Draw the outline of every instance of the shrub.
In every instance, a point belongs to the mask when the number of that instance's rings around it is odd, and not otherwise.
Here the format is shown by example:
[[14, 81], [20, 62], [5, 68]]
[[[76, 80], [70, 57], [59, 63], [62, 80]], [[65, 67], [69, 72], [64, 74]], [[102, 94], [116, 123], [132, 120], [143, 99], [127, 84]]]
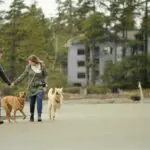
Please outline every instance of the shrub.
[[79, 94], [80, 94], [80, 88], [78, 87], [72, 87], [68, 88], [64, 88], [64, 92], [66, 93]]
[[[116, 64], [111, 63], [107, 63], [104, 68], [104, 74], [102, 75], [102, 79], [105, 84], [105, 85], [112, 86], [114, 87], [114, 88], [129, 89], [133, 89], [137, 88], [138, 81], [140, 81], [141, 82], [143, 87], [146, 88], [147, 88], [150, 86], [149, 81], [145, 82], [143, 77], [145, 72], [144, 70], [147, 69], [147, 72], [150, 72], [150, 67], [149, 65], [150, 63], [146, 66], [144, 64], [145, 56], [141, 55], [135, 55], [137, 56], [132, 56], [126, 57], [121, 61], [116, 63]], [[149, 63], [150, 61], [150, 57], [148, 55], [148, 61]], [[148, 80], [150, 79], [148, 75]], [[118, 86], [116, 87], [113, 86]]]
[[104, 87], [88, 87], [87, 89], [87, 93], [90, 94], [105, 94], [111, 91], [109, 90], [111, 89]]
[[49, 87], [54, 87], [52, 88], [59, 87], [66, 87], [67, 83], [67, 79], [65, 75], [65, 74], [55, 71], [52, 71], [48, 73], [49, 77], [48, 75], [48, 83]]
[[138, 85], [136, 84], [137, 85], [133, 85], [133, 83], [131, 83], [125, 82], [127, 83], [123, 82], [122, 83], [118, 83], [112, 84], [108, 86], [110, 89], [119, 89], [117, 88], [124, 89], [136, 89]]

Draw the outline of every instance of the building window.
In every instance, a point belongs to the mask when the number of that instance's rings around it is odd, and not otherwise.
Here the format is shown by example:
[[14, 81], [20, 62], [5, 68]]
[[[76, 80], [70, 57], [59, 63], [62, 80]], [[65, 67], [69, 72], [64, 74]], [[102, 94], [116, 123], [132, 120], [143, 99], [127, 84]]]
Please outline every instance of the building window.
[[83, 86], [82, 85], [81, 83], [75, 83], [72, 85], [79, 87]]
[[121, 61], [123, 53], [123, 47], [119, 46], [118, 45], [116, 53], [117, 57], [117, 61]]
[[77, 76], [79, 79], [84, 78], [85, 78], [85, 73], [78, 73]]
[[78, 67], [82, 67], [85, 66], [85, 61], [78, 61], [77, 63]]
[[116, 51], [117, 55], [122, 56], [123, 51], [123, 47], [119, 46], [117, 48], [117, 53]]
[[95, 77], [97, 81], [99, 78], [99, 70], [97, 71], [95, 71]]
[[84, 55], [85, 54], [85, 50], [83, 49], [78, 49], [77, 54], [80, 55]]
[[99, 65], [99, 59], [95, 59], [95, 64]]
[[113, 48], [111, 47], [105, 47], [103, 50], [103, 55], [108, 55], [112, 54], [113, 50]]
[[99, 56], [99, 47], [95, 47], [95, 55], [98, 56]]

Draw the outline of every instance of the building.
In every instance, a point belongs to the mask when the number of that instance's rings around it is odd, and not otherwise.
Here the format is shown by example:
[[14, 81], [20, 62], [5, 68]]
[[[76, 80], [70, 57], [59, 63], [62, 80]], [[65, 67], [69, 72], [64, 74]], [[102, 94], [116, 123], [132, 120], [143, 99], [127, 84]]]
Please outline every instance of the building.
[[[67, 45], [69, 50], [68, 51], [68, 84], [73, 85], [83, 86], [87, 84], [86, 67], [86, 61], [85, 46], [79, 41], [77, 37], [70, 40], [69, 40]], [[96, 84], [99, 85], [102, 83], [101, 76], [102, 74], [103, 76], [105, 64], [110, 62], [115, 63], [118, 61], [121, 61], [123, 49], [123, 44], [121, 41], [116, 43], [115, 41], [106, 41], [102, 43], [99, 43], [96, 45], [94, 58], [96, 62], [95, 74]], [[128, 39], [134, 40], [134, 35], [137, 34], [137, 31], [131, 32], [131, 31], [127, 34], [129, 35]], [[126, 55], [131, 55], [133, 47], [127, 47], [126, 50]], [[89, 78], [91, 78], [91, 74], [90, 73]]]

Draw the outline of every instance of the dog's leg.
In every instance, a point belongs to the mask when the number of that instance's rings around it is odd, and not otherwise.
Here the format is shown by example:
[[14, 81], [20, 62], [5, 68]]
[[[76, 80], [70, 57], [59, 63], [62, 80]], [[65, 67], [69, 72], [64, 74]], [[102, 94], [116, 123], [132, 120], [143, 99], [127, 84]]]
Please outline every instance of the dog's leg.
[[10, 117], [10, 113], [8, 111], [6, 114], [7, 119], [9, 123], [12, 123]]
[[8, 106], [7, 104], [3, 104], [5, 105], [3, 106], [6, 113], [6, 117], [9, 123], [11, 123], [11, 117], [10, 113], [11, 115], [11, 110]]
[[56, 106], [54, 106], [53, 111], [53, 120], [55, 120], [56, 110]]
[[17, 110], [14, 110], [14, 121], [16, 124], [16, 114]]
[[6, 116], [9, 123], [13, 123], [11, 121], [11, 114], [10, 110], [7, 110], [6, 112]]
[[14, 117], [10, 115], [10, 119], [13, 120], [15, 120], [12, 118]]
[[52, 105], [51, 110], [51, 119], [55, 118], [54, 117], [54, 107], [56, 106]]
[[10, 116], [10, 119], [13, 120], [14, 120], [13, 116], [11, 116], [12, 108], [9, 109], [10, 113], [9, 112]]
[[10, 112], [10, 118], [13, 122], [14, 118], [15, 117], [11, 116], [11, 114]]
[[26, 119], [26, 116], [24, 112], [22, 111], [24, 110], [20, 110], [20, 114], [21, 112], [23, 116], [23, 120]]
[[13, 123], [11, 121], [11, 110], [8, 110], [6, 114], [7, 118], [9, 123]]
[[50, 105], [49, 112], [49, 117], [51, 121], [52, 118], [52, 105]]
[[51, 121], [51, 105], [49, 108], [49, 118]]

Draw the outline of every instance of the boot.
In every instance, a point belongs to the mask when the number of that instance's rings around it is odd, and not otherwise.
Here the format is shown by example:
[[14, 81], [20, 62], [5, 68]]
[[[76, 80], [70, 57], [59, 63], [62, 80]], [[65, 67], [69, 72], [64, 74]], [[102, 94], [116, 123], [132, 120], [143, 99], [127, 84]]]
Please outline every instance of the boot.
[[31, 114], [30, 119], [31, 122], [34, 122], [34, 114]]
[[4, 121], [0, 121], [0, 124], [4, 124]]
[[41, 122], [42, 121], [41, 114], [38, 114], [38, 122]]

